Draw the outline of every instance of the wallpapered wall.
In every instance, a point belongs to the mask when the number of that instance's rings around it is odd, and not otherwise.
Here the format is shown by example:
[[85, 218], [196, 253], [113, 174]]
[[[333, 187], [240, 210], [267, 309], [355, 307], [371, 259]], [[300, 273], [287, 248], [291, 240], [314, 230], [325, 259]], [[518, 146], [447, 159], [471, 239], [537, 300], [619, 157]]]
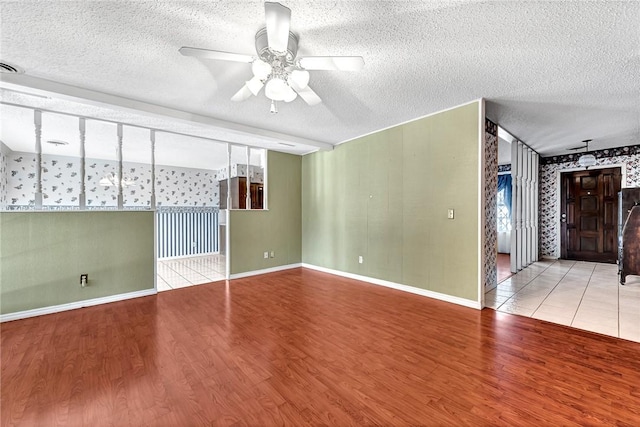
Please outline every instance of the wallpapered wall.
[[[156, 165], [156, 199], [158, 206], [219, 206], [219, 185], [216, 171]], [[49, 155], [42, 154], [42, 167], [43, 205], [52, 206], [77, 206], [80, 189], [80, 158]], [[6, 180], [6, 190], [1, 193], [5, 196], [8, 205], [24, 206], [34, 203], [34, 194], [36, 185], [35, 174], [36, 161], [35, 154], [15, 152], [6, 156], [6, 171], [2, 175]], [[117, 188], [99, 185], [100, 180], [105, 174], [117, 171], [117, 161], [87, 159], [85, 164], [86, 176], [85, 188], [87, 206], [117, 206]], [[149, 206], [151, 194], [151, 166], [147, 164], [123, 162], [123, 174], [135, 182], [134, 186], [123, 188], [124, 206]]]
[[497, 178], [498, 148], [497, 125], [488, 119], [485, 119], [485, 150], [484, 154], [485, 194], [485, 222], [486, 226], [484, 243], [485, 259], [484, 267], [485, 281], [485, 289], [492, 289], [497, 283], [497, 261], [496, 257], [497, 249]]
[[[576, 160], [554, 163], [550, 163], [555, 158], [547, 158], [541, 159], [541, 164], [539, 172], [540, 185], [539, 189], [540, 241], [540, 255], [544, 257], [559, 258], [559, 240], [560, 208], [558, 204], [558, 187], [557, 172], [561, 170], [574, 169], [580, 169], [576, 156]], [[640, 154], [627, 154], [597, 159], [597, 166], [603, 165], [624, 164], [626, 169], [626, 183], [622, 186], [629, 187], [640, 187]], [[617, 154], [626, 150], [607, 150], [612, 154]], [[566, 160], [566, 158], [556, 158], [555, 160]]]
[[4, 152], [2, 146], [0, 142], [0, 209], [5, 209], [7, 202], [7, 174], [8, 156]]

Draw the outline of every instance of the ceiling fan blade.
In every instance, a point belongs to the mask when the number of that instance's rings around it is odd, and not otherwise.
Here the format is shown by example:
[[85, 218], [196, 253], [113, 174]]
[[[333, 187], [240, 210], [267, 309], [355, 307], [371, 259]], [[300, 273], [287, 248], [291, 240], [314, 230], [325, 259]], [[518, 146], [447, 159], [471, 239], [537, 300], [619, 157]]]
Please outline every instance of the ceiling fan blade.
[[322, 102], [321, 98], [312, 90], [309, 86], [301, 87], [294, 82], [290, 82], [291, 86], [298, 94], [308, 105], [313, 106], [318, 104]]
[[251, 80], [246, 82], [244, 86], [230, 99], [236, 102], [243, 101], [247, 99], [252, 95], [257, 96], [257, 95], [264, 85], [264, 84], [258, 77], [253, 77]]
[[237, 102], [243, 101], [249, 98], [252, 94], [252, 93], [248, 87], [246, 83], [238, 92], [236, 92], [231, 99], [232, 101]]
[[300, 58], [299, 62], [301, 67], [307, 70], [329, 70], [352, 71], [360, 71], [364, 65], [364, 59], [359, 56], [329, 57], [328, 56], [314, 56], [310, 57], [306, 57]]
[[265, 2], [265, 18], [266, 22], [268, 46], [272, 51], [284, 53], [287, 51], [290, 25], [291, 10], [279, 3], [273, 2]]
[[178, 50], [182, 55], [203, 58], [221, 60], [238, 62], [249, 63], [253, 61], [254, 57], [248, 55], [212, 50], [198, 48], [186, 47], [182, 47]]

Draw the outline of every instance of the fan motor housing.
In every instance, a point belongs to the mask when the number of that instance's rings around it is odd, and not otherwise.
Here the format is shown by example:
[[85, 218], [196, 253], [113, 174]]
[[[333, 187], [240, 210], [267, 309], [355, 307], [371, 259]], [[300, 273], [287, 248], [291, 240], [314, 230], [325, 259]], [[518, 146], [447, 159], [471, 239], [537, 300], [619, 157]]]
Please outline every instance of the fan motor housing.
[[259, 57], [266, 62], [271, 63], [272, 59], [284, 57], [287, 65], [292, 65], [297, 55], [298, 47], [298, 43], [299, 39], [298, 36], [291, 32], [289, 32], [287, 52], [277, 52], [270, 50], [268, 44], [267, 30], [265, 26], [257, 32], [255, 36], [255, 43], [256, 51]]

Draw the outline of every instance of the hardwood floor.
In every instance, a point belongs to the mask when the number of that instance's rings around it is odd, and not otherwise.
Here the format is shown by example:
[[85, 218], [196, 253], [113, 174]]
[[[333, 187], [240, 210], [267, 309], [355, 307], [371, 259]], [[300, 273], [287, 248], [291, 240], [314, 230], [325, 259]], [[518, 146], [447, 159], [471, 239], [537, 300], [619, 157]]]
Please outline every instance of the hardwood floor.
[[640, 344], [487, 309], [479, 311], [305, 269], [296, 269], [278, 273], [163, 292], [159, 295], [1, 324], [1, 426], [85, 425], [89, 426], [306, 425], [640, 425]]
[[510, 262], [510, 254], [497, 253], [497, 284], [505, 280], [514, 275], [511, 271]]

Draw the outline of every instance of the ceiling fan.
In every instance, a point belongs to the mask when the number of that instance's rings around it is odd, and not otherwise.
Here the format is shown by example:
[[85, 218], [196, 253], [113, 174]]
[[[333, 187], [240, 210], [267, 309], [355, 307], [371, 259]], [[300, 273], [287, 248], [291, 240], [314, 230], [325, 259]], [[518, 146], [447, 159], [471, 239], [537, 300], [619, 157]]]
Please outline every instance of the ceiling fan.
[[310, 107], [323, 101], [309, 86], [309, 70], [325, 70], [358, 71], [364, 67], [364, 59], [359, 56], [310, 56], [297, 58], [299, 37], [290, 31], [291, 10], [277, 2], [265, 2], [265, 14], [266, 26], [258, 31], [255, 36], [256, 56], [190, 47], [183, 47], [178, 50], [182, 55], [227, 61], [250, 63], [254, 75], [230, 100], [235, 101], [244, 101], [252, 95], [257, 96], [264, 85], [264, 93], [271, 101], [271, 113], [277, 113], [277, 101], [291, 102], [299, 95]]

